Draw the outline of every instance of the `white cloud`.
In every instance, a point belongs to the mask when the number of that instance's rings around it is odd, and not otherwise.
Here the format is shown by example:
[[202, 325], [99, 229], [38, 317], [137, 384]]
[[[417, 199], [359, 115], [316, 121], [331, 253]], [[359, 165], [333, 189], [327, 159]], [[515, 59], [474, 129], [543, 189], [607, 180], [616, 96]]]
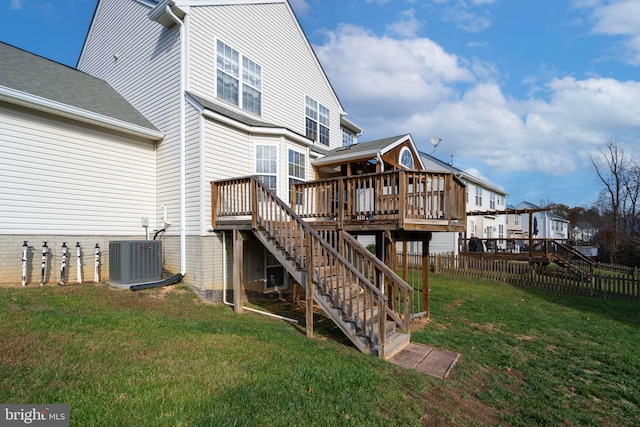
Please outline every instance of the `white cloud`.
[[393, 35], [396, 35], [402, 37], [415, 37], [422, 25], [416, 18], [414, 9], [409, 9], [400, 12], [400, 18], [398, 21], [387, 26], [387, 32]]
[[626, 61], [635, 65], [640, 65], [640, 26], [638, 23], [638, 16], [640, 16], [640, 1], [634, 0], [624, 0], [612, 1], [606, 4], [596, 1], [585, 1], [574, 3], [578, 7], [593, 9], [591, 16], [593, 23], [592, 31], [597, 34], [601, 34], [613, 36], [618, 36], [623, 38], [623, 43], [626, 53]]
[[309, 8], [309, 6], [306, 0], [290, 0], [290, 3], [292, 7], [296, 12], [297, 14], [304, 15], [307, 11]]
[[11, 0], [10, 7], [11, 10], [21, 10], [22, 8], [22, 0]]
[[400, 40], [385, 36], [379, 37], [360, 27], [341, 24], [334, 32], [327, 33], [328, 37], [326, 44], [316, 47], [316, 53], [341, 97], [349, 100], [368, 114], [379, 115], [382, 120], [394, 120], [416, 110], [435, 107], [441, 100], [454, 96], [452, 82], [473, 82], [473, 74], [461, 64], [457, 57], [446, 53], [440, 45], [428, 39], [418, 38]]
[[[388, 36], [378, 36], [361, 27], [341, 26], [328, 35], [326, 43], [315, 48], [321, 61], [352, 119], [366, 130], [363, 141], [403, 133], [411, 133], [419, 148], [429, 151], [429, 138], [435, 135], [444, 139], [437, 152], [443, 155], [454, 154], [457, 159], [473, 159], [470, 163], [502, 171], [538, 171], [557, 175], [568, 174], [588, 164], [588, 154], [614, 136], [623, 142], [637, 141], [640, 130], [640, 82], [627, 82], [597, 77], [579, 80], [571, 77], [551, 78], [537, 82], [537, 91], [526, 99], [515, 99], [504, 93], [498, 82], [498, 71], [495, 65], [450, 54], [434, 41], [424, 38], [399, 39]], [[367, 55], [353, 55], [364, 51]]]

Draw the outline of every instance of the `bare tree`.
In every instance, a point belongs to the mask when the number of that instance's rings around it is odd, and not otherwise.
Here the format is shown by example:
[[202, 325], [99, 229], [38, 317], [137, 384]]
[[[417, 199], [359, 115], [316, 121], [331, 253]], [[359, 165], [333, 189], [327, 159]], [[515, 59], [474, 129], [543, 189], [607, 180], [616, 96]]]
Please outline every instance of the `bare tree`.
[[624, 200], [625, 196], [625, 176], [627, 172], [628, 163], [625, 158], [623, 147], [619, 146], [617, 141], [609, 140], [606, 145], [606, 150], [600, 149], [604, 163], [596, 161], [593, 157], [590, 158], [598, 176], [604, 185], [604, 192], [606, 196], [606, 202], [609, 203], [610, 221], [607, 241], [610, 246], [609, 251], [611, 255], [611, 261], [615, 262], [617, 258], [619, 250], [621, 237]]

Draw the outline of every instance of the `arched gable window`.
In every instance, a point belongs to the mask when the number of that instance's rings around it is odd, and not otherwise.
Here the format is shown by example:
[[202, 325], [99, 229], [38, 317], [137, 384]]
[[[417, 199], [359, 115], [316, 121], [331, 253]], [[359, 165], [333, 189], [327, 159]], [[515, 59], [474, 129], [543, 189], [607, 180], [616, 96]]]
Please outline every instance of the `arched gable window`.
[[399, 163], [403, 166], [408, 169], [414, 169], [414, 163], [413, 156], [410, 149], [406, 147], [403, 147], [400, 152], [399, 159]]

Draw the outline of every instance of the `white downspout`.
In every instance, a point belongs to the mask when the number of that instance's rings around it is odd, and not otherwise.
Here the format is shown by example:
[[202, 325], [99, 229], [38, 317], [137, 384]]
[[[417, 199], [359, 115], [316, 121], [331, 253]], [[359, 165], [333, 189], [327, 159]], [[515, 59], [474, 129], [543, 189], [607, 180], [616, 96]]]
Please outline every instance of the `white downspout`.
[[382, 153], [378, 152], [376, 153], [376, 157], [380, 165], [380, 172], [384, 172], [384, 163], [382, 159], [381, 154]]
[[180, 273], [183, 277], [186, 273], [186, 183], [185, 179], [186, 167], [185, 153], [186, 147], [185, 116], [186, 71], [186, 37], [184, 23], [171, 11], [171, 7], [168, 5], [164, 7], [167, 14], [179, 26], [180, 36], [180, 100], [179, 123], [180, 129], [179, 133], [180, 145], [180, 157], [179, 161], [180, 179], [180, 256], [181, 260], [180, 265]]

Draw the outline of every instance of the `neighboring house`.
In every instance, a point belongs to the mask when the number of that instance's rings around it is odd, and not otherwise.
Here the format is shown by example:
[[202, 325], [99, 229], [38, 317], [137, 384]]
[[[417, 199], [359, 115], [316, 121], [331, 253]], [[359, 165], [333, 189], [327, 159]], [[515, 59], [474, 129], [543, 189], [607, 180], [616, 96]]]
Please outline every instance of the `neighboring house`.
[[523, 235], [528, 238], [530, 236], [535, 239], [553, 239], [565, 242], [568, 238], [570, 222], [564, 218], [549, 211], [545, 210], [534, 204], [529, 202], [524, 201], [515, 206], [515, 210], [531, 210], [532, 214], [524, 213], [520, 214], [520, 222]]
[[[447, 171], [455, 174], [466, 186], [466, 210], [467, 214], [466, 233], [468, 238], [475, 237], [482, 239], [496, 239], [507, 238], [507, 215], [495, 213], [491, 211], [505, 211], [507, 193], [499, 187], [492, 184], [425, 153], [420, 153], [426, 170]], [[430, 245], [430, 253], [452, 252], [458, 254], [460, 233], [438, 233], [433, 235]], [[506, 242], [498, 242], [499, 247], [506, 247]], [[421, 250], [417, 244], [416, 250]]]

